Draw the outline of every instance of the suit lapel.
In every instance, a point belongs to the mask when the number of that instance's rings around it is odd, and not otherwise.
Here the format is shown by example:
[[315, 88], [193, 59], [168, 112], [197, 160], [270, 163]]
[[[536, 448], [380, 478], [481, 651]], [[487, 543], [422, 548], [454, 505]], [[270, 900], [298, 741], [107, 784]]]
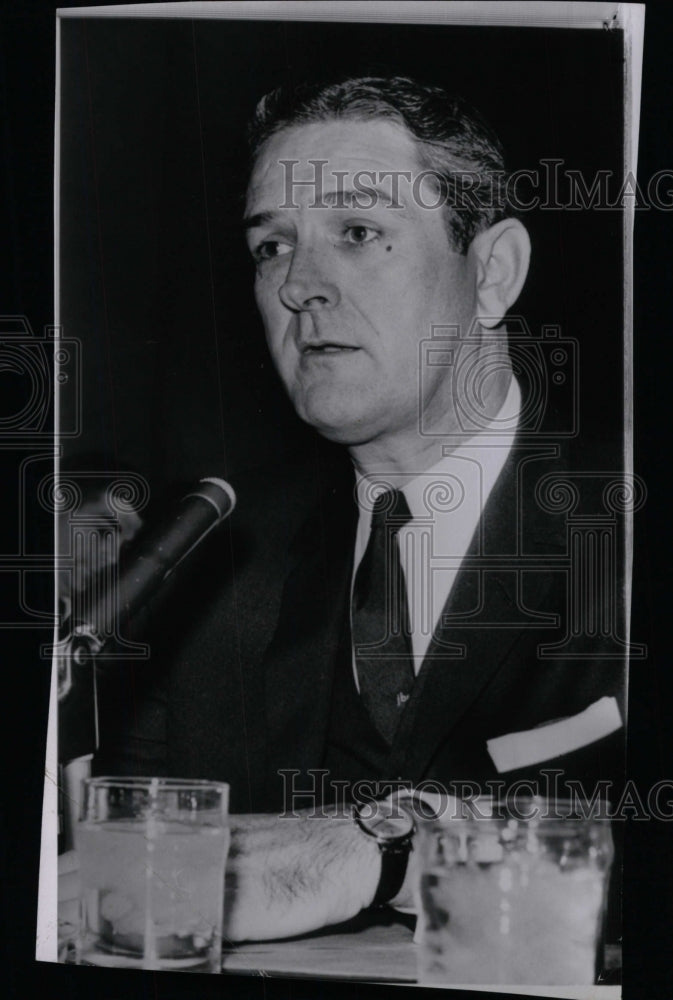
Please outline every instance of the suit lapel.
[[[553, 575], [550, 571], [540, 576], [534, 601], [528, 601], [522, 612], [519, 591], [520, 573], [502, 564], [521, 554], [521, 501], [526, 460], [525, 450], [515, 444], [492, 492], [444, 610], [399, 726], [389, 763], [390, 772], [419, 782], [435, 754], [487, 685], [523, 629], [536, 622], [536, 610], [552, 583]], [[527, 534], [530, 539], [544, 538], [545, 546], [555, 548], [561, 542], [556, 524], [550, 527], [537, 504], [527, 514]], [[536, 462], [536, 477], [547, 472], [550, 458], [558, 471], [557, 449], [549, 449], [548, 454]], [[498, 557], [499, 567], [486, 569], [488, 557]]]
[[[526, 601], [525, 611], [521, 612], [516, 569], [485, 569], [487, 557], [520, 556], [522, 536], [532, 544], [523, 555], [536, 550], [559, 554], [565, 546], [565, 524], [541, 511], [532, 498], [531, 478], [537, 481], [550, 470], [559, 471], [558, 448], [537, 445], [529, 449], [516, 442], [489, 499], [404, 712], [386, 768], [389, 774], [420, 781], [438, 750], [492, 678], [522, 630], [534, 623], [536, 610], [554, 579], [551, 571], [538, 576], [535, 599]], [[302, 772], [319, 766], [323, 759], [329, 723], [337, 648], [342, 639], [350, 587], [357, 510], [353, 500], [351, 469], [324, 493], [318, 508], [302, 529], [291, 549], [276, 632], [264, 658], [268, 769], [278, 789], [277, 769], [294, 768]], [[524, 475], [529, 459], [532, 475]]]
[[344, 611], [349, 594], [356, 515], [352, 486], [351, 469], [336, 487], [325, 492], [318, 508], [302, 528], [291, 549], [276, 631], [264, 659], [266, 715], [271, 781], [279, 768], [295, 768], [301, 771], [318, 766], [323, 758], [329, 722], [336, 655], [344, 623]]

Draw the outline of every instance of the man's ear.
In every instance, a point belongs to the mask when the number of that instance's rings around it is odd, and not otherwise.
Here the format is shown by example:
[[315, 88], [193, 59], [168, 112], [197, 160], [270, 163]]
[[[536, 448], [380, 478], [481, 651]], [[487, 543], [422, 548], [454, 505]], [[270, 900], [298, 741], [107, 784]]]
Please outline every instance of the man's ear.
[[477, 314], [482, 326], [492, 328], [498, 325], [507, 311], [519, 296], [527, 275], [531, 249], [530, 239], [524, 226], [516, 219], [505, 219], [477, 235], [470, 244], [469, 253], [475, 255], [477, 270]]

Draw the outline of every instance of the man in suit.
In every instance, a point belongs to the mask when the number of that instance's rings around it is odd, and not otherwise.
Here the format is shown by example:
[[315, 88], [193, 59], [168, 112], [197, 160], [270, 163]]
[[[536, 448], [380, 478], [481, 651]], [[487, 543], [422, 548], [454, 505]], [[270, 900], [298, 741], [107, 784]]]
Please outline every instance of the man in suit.
[[[376, 797], [392, 781], [466, 794], [493, 781], [527, 781], [542, 794], [562, 794], [567, 780], [581, 781], [590, 796], [598, 781], [617, 782], [621, 774], [624, 671], [609, 634], [594, 628], [590, 648], [571, 646], [567, 513], [553, 501], [564, 461], [560, 444], [530, 424], [526, 384], [514, 377], [503, 320], [525, 282], [530, 252], [528, 233], [508, 207], [501, 145], [478, 115], [440, 91], [402, 79], [363, 79], [262, 99], [251, 129], [253, 162], [245, 213], [246, 238], [256, 266], [255, 295], [274, 364], [300, 418], [347, 452], [349, 461], [298, 472], [266, 470], [237, 485], [239, 505], [211, 554], [223, 587], [212, 588], [212, 573], [202, 569], [203, 586], [175, 598], [189, 627], [168, 674], [135, 710], [131, 730], [102, 750], [96, 769], [222, 779], [231, 783], [233, 811], [257, 814], [234, 820], [228, 935], [235, 938], [289, 935], [350, 917], [375, 899], [382, 865], [378, 849], [346, 815], [293, 817], [300, 806], [350, 802], [364, 786]], [[408, 878], [393, 900], [408, 902]]]

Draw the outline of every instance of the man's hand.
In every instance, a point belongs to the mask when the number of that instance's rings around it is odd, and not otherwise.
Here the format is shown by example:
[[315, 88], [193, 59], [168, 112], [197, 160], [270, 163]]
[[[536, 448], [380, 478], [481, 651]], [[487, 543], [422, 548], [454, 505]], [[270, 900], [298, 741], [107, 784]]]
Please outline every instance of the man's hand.
[[371, 903], [379, 880], [381, 865], [379, 847], [362, 834], [350, 816], [341, 814], [328, 816], [306, 816], [299, 818], [251, 815], [230, 816], [232, 838], [226, 873], [224, 941], [260, 940], [298, 935], [349, 919]]

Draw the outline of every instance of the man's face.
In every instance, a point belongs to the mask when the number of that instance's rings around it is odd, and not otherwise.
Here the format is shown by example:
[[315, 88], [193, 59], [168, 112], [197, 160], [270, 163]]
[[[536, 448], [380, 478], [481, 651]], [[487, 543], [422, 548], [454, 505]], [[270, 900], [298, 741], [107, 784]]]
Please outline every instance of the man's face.
[[[433, 325], [458, 325], [464, 336], [475, 314], [476, 268], [471, 256], [462, 256], [450, 248], [444, 208], [426, 208], [413, 197], [412, 182], [402, 179], [399, 184], [398, 208], [392, 207], [390, 174], [382, 178], [381, 171], [410, 171], [413, 180], [421, 171], [414, 142], [403, 128], [382, 118], [363, 122], [338, 120], [289, 127], [271, 138], [260, 150], [249, 185], [246, 209], [248, 243], [257, 264], [255, 293], [273, 360], [299, 416], [327, 438], [348, 445], [382, 442], [417, 432], [422, 414], [424, 430], [434, 425], [447, 429], [447, 413], [451, 413], [452, 369], [440, 366], [425, 369], [420, 397], [420, 342], [432, 336]], [[348, 197], [357, 174], [371, 188], [378, 183], [380, 197], [359, 196], [359, 206]], [[330, 207], [314, 207], [321, 197], [314, 184], [302, 186], [296, 182], [314, 180], [321, 170], [307, 161], [324, 160], [322, 201]], [[421, 189], [424, 203], [433, 203], [427, 183]], [[333, 197], [341, 188], [346, 197]]]

